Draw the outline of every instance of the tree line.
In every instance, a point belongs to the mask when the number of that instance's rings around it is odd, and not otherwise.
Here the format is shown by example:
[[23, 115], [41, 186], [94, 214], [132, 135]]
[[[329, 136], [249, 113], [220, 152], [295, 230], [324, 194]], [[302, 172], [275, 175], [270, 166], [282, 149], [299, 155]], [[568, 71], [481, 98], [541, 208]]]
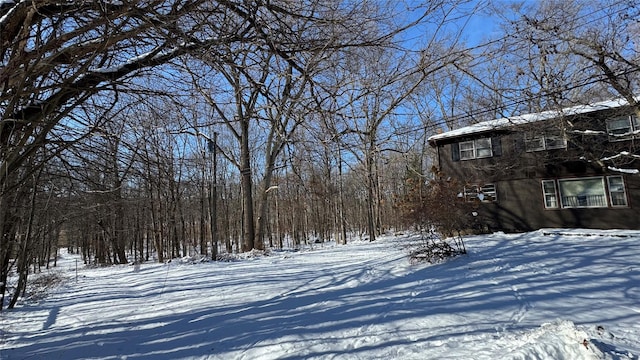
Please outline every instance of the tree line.
[[[434, 159], [426, 140], [431, 133], [482, 120], [619, 96], [636, 106], [638, 4], [634, 1], [604, 1], [598, 5], [580, 1], [495, 4], [491, 2], [456, 0], [405, 2], [156, 0], [152, 1], [31, 1], [0, 2], [0, 240], [0, 310], [8, 294], [10, 308], [25, 289], [29, 273], [53, 265], [60, 245], [82, 254], [86, 264], [105, 265], [193, 256], [217, 259], [221, 254], [288, 247], [334, 239], [344, 244], [353, 235], [373, 240], [382, 233], [411, 226], [413, 216], [403, 216], [402, 201], [415, 190], [411, 184], [428, 180]], [[472, 46], [464, 25], [471, 17], [482, 15], [500, 19], [501, 28]], [[19, 275], [16, 284], [9, 284], [10, 273]]]

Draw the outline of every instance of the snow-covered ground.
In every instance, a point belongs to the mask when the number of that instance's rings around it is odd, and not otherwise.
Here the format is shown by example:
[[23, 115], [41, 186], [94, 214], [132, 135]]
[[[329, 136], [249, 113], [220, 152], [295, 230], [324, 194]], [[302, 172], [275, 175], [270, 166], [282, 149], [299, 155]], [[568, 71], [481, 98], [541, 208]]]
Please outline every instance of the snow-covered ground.
[[76, 282], [73, 266], [76, 257], [64, 253], [60, 261], [70, 266], [59, 271], [69, 279], [39, 303], [23, 303], [20, 307], [0, 314], [0, 359], [383, 359], [637, 359], [640, 352], [640, 232], [618, 231], [543, 230], [524, 234], [495, 234], [466, 238], [469, 254], [440, 264], [411, 265], [407, 259], [407, 245], [413, 241], [406, 237], [387, 237], [373, 243], [356, 241], [345, 246], [328, 244], [299, 252], [274, 252], [269, 256], [250, 258], [234, 262], [190, 264], [180, 260], [165, 264], [126, 265], [103, 268], [80, 268]]

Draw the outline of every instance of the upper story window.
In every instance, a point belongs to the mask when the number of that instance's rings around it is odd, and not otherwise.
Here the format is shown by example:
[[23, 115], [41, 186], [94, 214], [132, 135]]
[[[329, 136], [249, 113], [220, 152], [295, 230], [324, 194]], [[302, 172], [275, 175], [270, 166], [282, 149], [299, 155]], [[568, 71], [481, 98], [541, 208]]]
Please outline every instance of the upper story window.
[[609, 136], [609, 140], [614, 141], [627, 140], [633, 138], [633, 137], [640, 138], [640, 122], [634, 114], [630, 116], [624, 116], [610, 119], [606, 121], [607, 127], [607, 132]]
[[465, 142], [460, 142], [459, 145], [459, 151], [460, 159], [462, 160], [473, 159], [476, 157], [475, 154], [475, 146], [474, 141], [467, 141]]
[[471, 140], [452, 144], [452, 157], [454, 161], [461, 160], [465, 160], [485, 158], [500, 155], [501, 153], [500, 141], [496, 138], [481, 138], [477, 139]]
[[567, 146], [566, 138], [562, 130], [548, 130], [543, 132], [529, 132], [525, 133], [525, 148], [527, 152], [541, 151], [545, 150], [566, 148]]
[[459, 143], [460, 153], [460, 159], [463, 160], [490, 157], [492, 156], [491, 142], [491, 138], [483, 138]]

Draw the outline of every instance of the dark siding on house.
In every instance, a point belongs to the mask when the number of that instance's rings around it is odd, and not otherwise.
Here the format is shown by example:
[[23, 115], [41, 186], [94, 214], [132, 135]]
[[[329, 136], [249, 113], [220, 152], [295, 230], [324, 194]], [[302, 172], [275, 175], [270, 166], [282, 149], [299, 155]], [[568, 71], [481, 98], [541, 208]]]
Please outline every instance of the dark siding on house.
[[[555, 227], [566, 228], [599, 228], [640, 229], [640, 175], [615, 173], [594, 163], [580, 160], [582, 147], [605, 148], [604, 156], [608, 153], [613, 154], [629, 146], [630, 141], [609, 143], [606, 135], [598, 136], [571, 135], [583, 138], [573, 139], [581, 146], [572, 146], [570, 142], [567, 148], [529, 152], [525, 151], [524, 135], [523, 129], [509, 129], [475, 134], [463, 137], [442, 139], [435, 144], [438, 151], [439, 167], [444, 176], [451, 176], [466, 184], [485, 184], [492, 183], [496, 185], [498, 201], [493, 203], [481, 203], [478, 208], [479, 220], [494, 230], [513, 231], [528, 231], [543, 228]], [[587, 208], [545, 209], [542, 187], [542, 180], [602, 176], [623, 175], [629, 206], [620, 208]], [[487, 137], [491, 137], [494, 155], [490, 158], [460, 160], [457, 142]], [[584, 128], [595, 130], [606, 130], [604, 118], [614, 113], [605, 111], [594, 114], [587, 114], [571, 120], [579, 125], [581, 120], [589, 122]], [[601, 128], [593, 128], [594, 120], [598, 124]], [[629, 167], [640, 168], [640, 164], [636, 163]]]
[[621, 229], [640, 229], [640, 213], [638, 209], [640, 202], [640, 176], [625, 176], [629, 206], [624, 208], [580, 208], [558, 209], [544, 209], [544, 202], [540, 178], [503, 181], [495, 182], [499, 199], [498, 203], [486, 203], [480, 204], [478, 211], [480, 219], [486, 223], [492, 229], [510, 232], [529, 231], [544, 228], [583, 228], [606, 229], [614, 228]]

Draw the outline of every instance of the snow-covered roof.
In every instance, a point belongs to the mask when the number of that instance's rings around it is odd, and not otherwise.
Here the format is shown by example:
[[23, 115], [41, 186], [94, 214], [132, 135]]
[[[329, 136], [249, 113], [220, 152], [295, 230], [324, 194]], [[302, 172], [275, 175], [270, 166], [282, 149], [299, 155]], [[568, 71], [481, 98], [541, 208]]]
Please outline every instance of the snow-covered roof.
[[428, 140], [432, 144], [440, 140], [459, 137], [474, 134], [481, 133], [504, 128], [558, 118], [563, 116], [567, 116], [583, 114], [598, 111], [617, 108], [628, 105], [627, 101], [623, 99], [617, 99], [615, 100], [609, 100], [587, 105], [580, 105], [558, 110], [552, 110], [497, 119], [490, 120], [431, 136]]

